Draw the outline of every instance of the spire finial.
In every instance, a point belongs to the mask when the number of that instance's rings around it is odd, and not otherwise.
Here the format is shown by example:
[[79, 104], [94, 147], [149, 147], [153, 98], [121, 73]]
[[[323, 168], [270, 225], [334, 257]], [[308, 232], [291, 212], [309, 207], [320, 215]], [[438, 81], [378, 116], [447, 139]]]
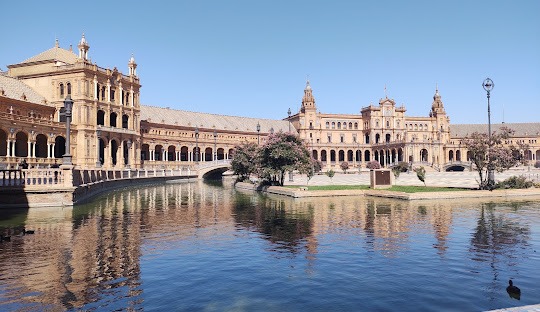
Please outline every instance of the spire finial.
[[55, 47], [58, 48], [59, 46], [59, 42], [58, 38], [55, 38]]
[[385, 98], [387, 99], [388, 98], [387, 95], [387, 90], [386, 83], [384, 87]]

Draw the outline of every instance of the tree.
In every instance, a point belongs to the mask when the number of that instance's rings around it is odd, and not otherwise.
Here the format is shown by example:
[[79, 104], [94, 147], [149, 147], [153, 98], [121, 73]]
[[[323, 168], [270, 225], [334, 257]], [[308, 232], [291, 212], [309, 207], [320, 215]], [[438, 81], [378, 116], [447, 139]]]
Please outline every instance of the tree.
[[379, 169], [381, 168], [381, 164], [378, 161], [374, 160], [369, 162], [366, 165], [367, 168], [371, 170], [375, 169]]
[[493, 189], [495, 185], [490, 185], [488, 179], [488, 172], [490, 169], [498, 172], [502, 172], [516, 165], [522, 164], [526, 161], [523, 156], [523, 151], [528, 149], [528, 145], [520, 143], [516, 146], [512, 145], [503, 146], [503, 142], [508, 141], [514, 131], [506, 127], [502, 127], [500, 133], [494, 132], [491, 136], [491, 142], [488, 135], [489, 134], [476, 132], [465, 138], [464, 143], [470, 154], [471, 161], [473, 162], [479, 175], [479, 189]]
[[306, 174], [307, 178], [307, 186], [308, 184], [311, 179], [316, 173], [320, 172], [322, 167], [322, 163], [318, 160], [311, 158], [310, 160], [310, 164], [309, 168], [302, 167], [299, 171], [302, 174]]
[[291, 133], [285, 133], [281, 132], [269, 135], [267, 141], [259, 150], [258, 174], [262, 179], [271, 184], [276, 184], [282, 186], [284, 182], [285, 172], [297, 170], [304, 174], [311, 168], [310, 153], [304, 142], [297, 136]]
[[341, 163], [340, 166], [344, 173], [346, 174], [346, 172], [349, 168], [349, 166], [348, 162], [345, 161]]
[[418, 179], [424, 183], [424, 186], [426, 186], [425, 179], [425, 174], [426, 172], [424, 167], [422, 166], [419, 167], [413, 170], [416, 172]]
[[331, 169], [329, 170], [325, 173], [330, 179], [332, 182], [332, 179], [335, 174], [335, 172]]
[[257, 162], [258, 148], [255, 143], [245, 143], [235, 147], [233, 151], [233, 158], [231, 162], [231, 166], [234, 174], [238, 175], [238, 180], [243, 181], [249, 178], [249, 176], [257, 171]]

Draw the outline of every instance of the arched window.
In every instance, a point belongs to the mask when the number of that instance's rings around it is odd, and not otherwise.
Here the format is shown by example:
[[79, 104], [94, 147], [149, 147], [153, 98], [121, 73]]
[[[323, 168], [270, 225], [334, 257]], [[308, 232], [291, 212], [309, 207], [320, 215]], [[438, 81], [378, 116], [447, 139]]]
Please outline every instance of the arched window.
[[341, 129], [341, 122], [338, 122], [337, 125], [337, 129]]
[[71, 95], [71, 83], [68, 82], [67, 85], [67, 94], [70, 95]]
[[330, 127], [330, 123], [328, 122], [326, 122], [326, 128], [329, 129]]
[[358, 129], [358, 124], [356, 121], [354, 124], [354, 129]]
[[63, 98], [64, 96], [64, 84], [61, 83], [59, 86], [60, 92], [60, 97]]
[[332, 122], [332, 129], [335, 129], [335, 122]]

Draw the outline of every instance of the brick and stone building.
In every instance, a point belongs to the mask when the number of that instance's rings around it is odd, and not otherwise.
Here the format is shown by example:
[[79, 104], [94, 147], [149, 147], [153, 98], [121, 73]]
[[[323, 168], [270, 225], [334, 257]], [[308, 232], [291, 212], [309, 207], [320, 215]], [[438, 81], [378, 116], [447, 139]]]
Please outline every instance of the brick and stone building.
[[[19, 63], [8, 65], [8, 72], [0, 72], [0, 166], [14, 168], [24, 159], [32, 167], [58, 166], [65, 152], [66, 130], [63, 104], [67, 94], [74, 100], [70, 138], [73, 163], [78, 168], [166, 168], [206, 161], [229, 159], [234, 146], [244, 142], [264, 143], [267, 135], [275, 131], [295, 131], [305, 141], [315, 158], [322, 161], [325, 169], [339, 169], [340, 164], [346, 160], [352, 168], [361, 169], [371, 160], [376, 160], [385, 166], [401, 161], [428, 166], [440, 170], [467, 165], [467, 152], [462, 142], [465, 137], [475, 131], [487, 131], [487, 125], [452, 125], [445, 111], [439, 90], [435, 90], [429, 116], [413, 117], [407, 116], [405, 107], [396, 105], [395, 101], [385, 96], [378, 104], [363, 107], [358, 114], [331, 114], [318, 112], [311, 86], [308, 81], [298, 112], [282, 120], [263, 119], [203, 113], [143, 105], [140, 101], [141, 84], [134, 56], [128, 57], [126, 74], [117, 68], [102, 68], [89, 59], [90, 44], [83, 35], [77, 46], [78, 51], [61, 48], [57, 40], [52, 48]], [[540, 123], [503, 124], [517, 131], [509, 143], [524, 142], [531, 147], [524, 155], [532, 163], [540, 158]], [[502, 125], [493, 125], [494, 131]]]

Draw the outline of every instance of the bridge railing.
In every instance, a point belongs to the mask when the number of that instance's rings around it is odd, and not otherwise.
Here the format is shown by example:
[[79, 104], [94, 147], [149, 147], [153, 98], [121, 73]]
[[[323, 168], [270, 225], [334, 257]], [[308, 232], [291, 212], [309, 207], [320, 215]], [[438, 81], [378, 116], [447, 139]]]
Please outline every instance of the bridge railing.
[[223, 159], [221, 160], [217, 160], [205, 162], [201, 162], [197, 165], [197, 169], [203, 169], [213, 167], [221, 167], [225, 165], [230, 165], [231, 161], [230, 159]]

